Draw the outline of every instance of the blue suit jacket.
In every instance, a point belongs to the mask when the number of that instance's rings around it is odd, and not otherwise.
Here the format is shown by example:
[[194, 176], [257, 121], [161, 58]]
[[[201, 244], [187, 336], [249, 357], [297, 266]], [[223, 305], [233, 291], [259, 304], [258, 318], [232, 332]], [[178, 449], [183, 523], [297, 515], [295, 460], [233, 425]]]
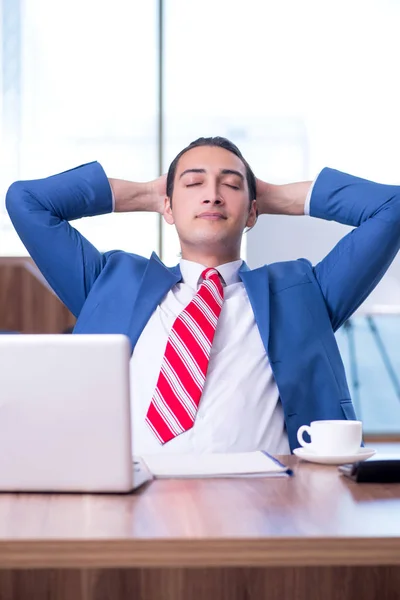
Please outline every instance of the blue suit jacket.
[[[315, 268], [306, 259], [270, 264], [251, 271], [244, 263], [239, 273], [246, 289], [280, 394], [291, 449], [297, 447], [296, 433], [299, 426], [317, 419], [354, 419], [355, 415], [334, 333], [363, 301], [382, 277], [400, 247], [400, 187], [378, 184], [325, 168], [314, 183], [309, 214], [313, 216], [355, 226]], [[6, 202], [11, 219], [26, 248], [56, 293], [77, 318], [75, 333], [122, 333], [128, 335], [133, 349], [151, 315], [164, 296], [181, 278], [179, 267], [167, 268], [154, 253], [150, 259], [117, 250], [102, 254], [68, 223], [73, 219], [112, 212], [112, 199], [108, 180], [101, 166], [95, 162], [45, 179], [13, 183], [8, 192]]]

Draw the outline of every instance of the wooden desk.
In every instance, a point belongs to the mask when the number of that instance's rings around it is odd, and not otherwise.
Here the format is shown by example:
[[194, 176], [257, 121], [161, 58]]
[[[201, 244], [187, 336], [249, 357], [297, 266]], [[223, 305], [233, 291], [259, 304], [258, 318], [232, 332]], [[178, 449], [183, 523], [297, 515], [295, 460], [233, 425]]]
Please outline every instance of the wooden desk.
[[335, 468], [299, 463], [295, 457], [285, 457], [295, 470], [294, 478], [215, 480], [155, 481], [130, 496], [33, 495], [29, 494], [0, 495], [0, 600], [38, 599], [89, 600], [123, 599], [217, 600], [306, 598], [310, 600], [400, 598], [400, 485], [356, 484], [340, 476]]

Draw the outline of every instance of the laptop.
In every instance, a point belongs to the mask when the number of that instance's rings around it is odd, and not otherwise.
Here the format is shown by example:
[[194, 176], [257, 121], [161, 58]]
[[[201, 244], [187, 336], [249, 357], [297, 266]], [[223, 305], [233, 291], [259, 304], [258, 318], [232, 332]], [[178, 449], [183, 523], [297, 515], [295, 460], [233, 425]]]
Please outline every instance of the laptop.
[[133, 460], [132, 453], [129, 375], [130, 343], [126, 336], [117, 334], [103, 335], [22, 335], [0, 335], [0, 491], [106, 493], [127, 493], [150, 480], [152, 476], [141, 459]]

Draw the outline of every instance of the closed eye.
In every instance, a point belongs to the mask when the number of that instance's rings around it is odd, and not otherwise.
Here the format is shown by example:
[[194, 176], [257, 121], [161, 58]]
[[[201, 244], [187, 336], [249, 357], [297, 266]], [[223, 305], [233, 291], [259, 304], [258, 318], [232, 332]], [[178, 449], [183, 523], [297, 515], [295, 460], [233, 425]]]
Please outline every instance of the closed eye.
[[[240, 188], [241, 187], [231, 184], [225, 183], [224, 185], [230, 188], [235, 190], [239, 190]], [[186, 187], [192, 187], [202, 185], [202, 182], [196, 182], [194, 183], [186, 184]]]

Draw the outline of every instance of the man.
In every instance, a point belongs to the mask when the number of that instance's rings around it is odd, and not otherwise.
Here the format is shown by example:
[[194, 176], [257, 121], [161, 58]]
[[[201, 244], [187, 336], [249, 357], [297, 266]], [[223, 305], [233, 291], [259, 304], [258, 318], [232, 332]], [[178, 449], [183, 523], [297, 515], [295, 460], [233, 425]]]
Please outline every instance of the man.
[[[325, 168], [315, 181], [276, 186], [257, 180], [236, 146], [223, 138], [201, 138], [180, 153], [171, 166], [167, 177], [145, 184], [108, 179], [97, 162], [41, 180], [14, 183], [7, 192], [7, 209], [22, 241], [51, 286], [77, 318], [75, 333], [124, 333], [130, 337], [132, 348], [131, 372], [134, 452], [138, 453], [243, 451], [260, 449], [284, 454], [298, 446], [296, 433], [299, 426], [318, 419], [355, 419], [355, 415], [334, 333], [375, 287], [400, 248], [400, 187], [378, 184]], [[356, 227], [315, 268], [305, 259], [272, 264], [251, 271], [240, 258], [240, 242], [244, 230], [255, 225], [258, 214], [311, 215]], [[101, 254], [68, 223], [73, 219], [112, 212], [114, 202], [116, 211], [154, 211], [162, 213], [167, 223], [176, 225], [183, 257], [177, 267], [166, 268], [154, 253], [149, 259], [117, 250]]]

